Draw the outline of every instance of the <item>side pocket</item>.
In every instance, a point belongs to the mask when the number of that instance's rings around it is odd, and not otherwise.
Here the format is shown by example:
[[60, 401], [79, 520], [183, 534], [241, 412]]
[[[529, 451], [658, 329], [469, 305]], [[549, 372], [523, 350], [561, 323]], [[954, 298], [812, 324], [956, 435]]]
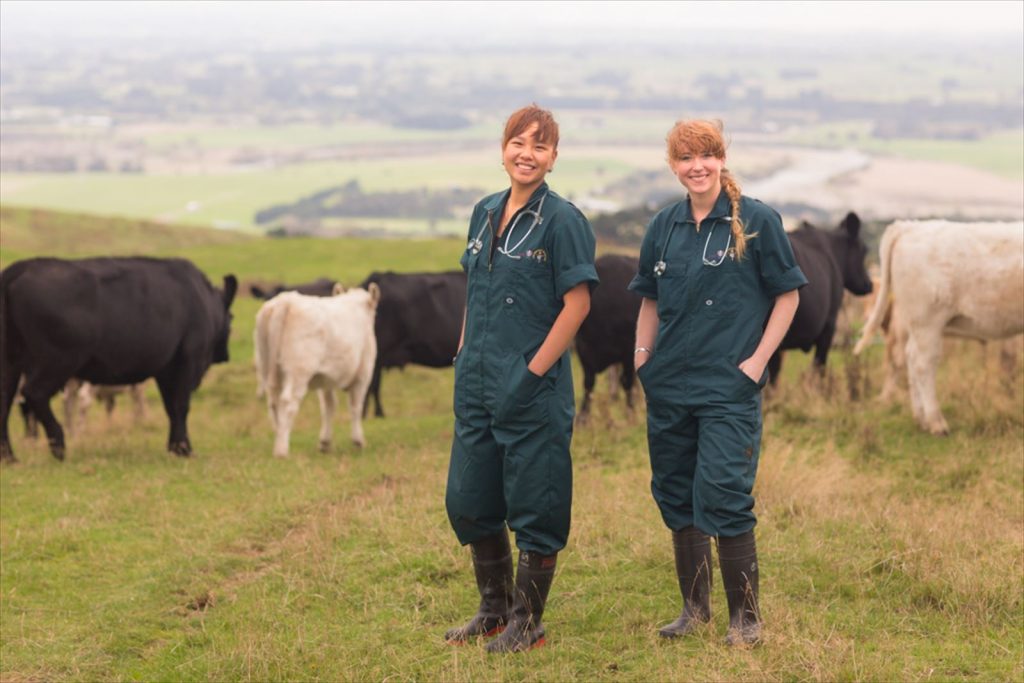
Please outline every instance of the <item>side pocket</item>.
[[549, 380], [547, 376], [539, 377], [529, 371], [525, 358], [517, 355], [514, 359], [504, 385], [504, 389], [495, 411], [495, 420], [500, 423], [531, 421], [546, 421], [548, 413], [545, 397]]

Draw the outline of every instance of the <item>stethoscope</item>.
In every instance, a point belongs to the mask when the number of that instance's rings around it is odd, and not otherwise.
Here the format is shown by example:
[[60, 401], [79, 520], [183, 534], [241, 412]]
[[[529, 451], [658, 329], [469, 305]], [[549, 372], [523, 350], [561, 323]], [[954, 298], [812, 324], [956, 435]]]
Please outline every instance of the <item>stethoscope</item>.
[[[728, 236], [726, 245], [724, 250], [718, 252], [718, 261], [708, 259], [707, 254], [708, 247], [715, 228], [720, 219], [716, 218], [713, 222], [706, 238], [702, 256], [703, 265], [711, 267], [719, 267], [728, 255], [730, 250], [732, 235], [731, 230]], [[662, 252], [661, 258], [654, 264], [653, 271], [654, 277], [660, 277], [665, 273], [667, 266], [665, 259], [672, 234], [675, 228], [676, 223], [674, 221], [670, 227]]]
[[[524, 208], [517, 215], [505, 233], [504, 245], [497, 248], [498, 252], [510, 258], [518, 260], [522, 257], [513, 253], [527, 240], [534, 229], [544, 221], [541, 212], [547, 191], [540, 198], [536, 210]], [[532, 222], [524, 235], [510, 249], [508, 246], [513, 233], [520, 220], [527, 215], [531, 216]], [[478, 254], [483, 247], [482, 236], [488, 225], [486, 222], [475, 237], [468, 242], [467, 249], [474, 255]]]

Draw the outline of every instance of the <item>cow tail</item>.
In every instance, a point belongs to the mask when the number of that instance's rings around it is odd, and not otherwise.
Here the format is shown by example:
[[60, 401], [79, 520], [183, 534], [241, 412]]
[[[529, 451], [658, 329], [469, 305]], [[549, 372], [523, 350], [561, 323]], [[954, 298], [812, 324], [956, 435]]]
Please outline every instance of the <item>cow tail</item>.
[[281, 299], [271, 311], [265, 332], [266, 336], [264, 359], [264, 382], [265, 390], [269, 391], [272, 397], [281, 389], [276, 384], [278, 375], [281, 340], [290, 308], [289, 301]]
[[873, 309], [862, 331], [861, 337], [853, 349], [854, 356], [860, 354], [864, 349], [878, 330], [890, 305], [891, 262], [893, 248], [902, 230], [900, 224], [894, 223], [884, 232], [880, 246], [880, 281], [879, 288]]
[[257, 397], [263, 397], [266, 393], [266, 374], [268, 366], [266, 332], [271, 312], [265, 303], [257, 314], [254, 332], [254, 360], [256, 368], [258, 386], [257, 391]]

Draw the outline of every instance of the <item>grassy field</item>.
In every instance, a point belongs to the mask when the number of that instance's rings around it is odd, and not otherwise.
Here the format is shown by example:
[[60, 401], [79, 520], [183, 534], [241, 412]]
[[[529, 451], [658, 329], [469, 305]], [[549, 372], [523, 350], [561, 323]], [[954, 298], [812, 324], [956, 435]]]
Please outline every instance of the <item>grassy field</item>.
[[[382, 392], [388, 417], [366, 422], [367, 447], [361, 451], [348, 444], [346, 423], [335, 424], [335, 450], [316, 452], [318, 414], [312, 397], [303, 404], [288, 460], [271, 458], [272, 436], [264, 405], [255, 397], [251, 334], [258, 302], [242, 294], [235, 304], [230, 363], [213, 366], [193, 399], [189, 424], [196, 455], [182, 460], [164, 452], [167, 424], [153, 386], [148, 387], [149, 413], [139, 426], [123, 404], [108, 421], [97, 409], [69, 444], [67, 461], [55, 462], [42, 441], [28, 441], [12, 419], [17, 465], [0, 467], [0, 680], [324, 680], [539, 681], [810, 680], [1022, 680], [1024, 666], [1024, 371], [1001, 372], [995, 347], [951, 343], [938, 387], [952, 435], [941, 439], [916, 430], [906, 405], [850, 400], [851, 385], [873, 396], [882, 385], [880, 346], [859, 363], [837, 350], [826, 383], [808, 382], [804, 354], [789, 354], [778, 390], [766, 399], [764, 446], [756, 492], [766, 643], [755, 650], [735, 650], [722, 644], [727, 615], [719, 576], [715, 576], [712, 626], [682, 642], [659, 642], [655, 629], [679, 614], [670, 540], [651, 498], [642, 407], [631, 416], [600, 381], [594, 424], [577, 430], [573, 445], [575, 484], [572, 536], [561, 560], [545, 618], [549, 646], [522, 656], [487, 656], [480, 644], [452, 649], [440, 640], [445, 629], [471, 615], [477, 601], [468, 554], [448, 528], [443, 499], [452, 424], [452, 371], [412, 367], [386, 373]], [[244, 281], [273, 277], [293, 281], [329, 274], [354, 283], [372, 269], [441, 270], [455, 265], [461, 240], [267, 240], [196, 230], [179, 244], [150, 226], [46, 216], [0, 213], [0, 261], [39, 254], [79, 255], [102, 252], [101, 236], [106, 228], [117, 251], [189, 256], [215, 280], [230, 271]]]

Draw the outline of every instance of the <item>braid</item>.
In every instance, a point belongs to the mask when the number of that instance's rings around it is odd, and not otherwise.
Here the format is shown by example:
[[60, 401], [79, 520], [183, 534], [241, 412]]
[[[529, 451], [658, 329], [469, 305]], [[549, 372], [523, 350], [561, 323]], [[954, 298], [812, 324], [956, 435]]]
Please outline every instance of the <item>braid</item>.
[[747, 240], [756, 237], [756, 233], [746, 235], [740, 213], [740, 206], [741, 190], [731, 173], [724, 167], [721, 172], [721, 181], [726, 193], [730, 200], [731, 208], [731, 228], [736, 251], [737, 260], [742, 260], [745, 251]]

